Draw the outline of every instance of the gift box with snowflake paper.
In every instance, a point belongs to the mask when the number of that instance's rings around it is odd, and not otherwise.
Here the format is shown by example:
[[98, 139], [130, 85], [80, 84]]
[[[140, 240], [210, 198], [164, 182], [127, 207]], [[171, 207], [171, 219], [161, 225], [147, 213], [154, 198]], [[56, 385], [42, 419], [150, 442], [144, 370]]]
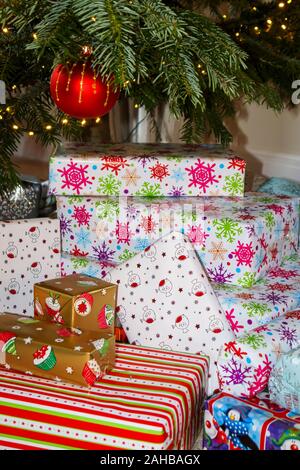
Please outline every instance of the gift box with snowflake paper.
[[51, 159], [50, 174], [50, 191], [54, 194], [90, 196], [132, 196], [136, 195], [149, 197], [166, 196], [201, 196], [206, 195], [243, 196], [244, 188], [245, 161], [229, 150], [225, 150], [219, 145], [129, 144], [101, 145], [96, 147], [69, 143], [57, 155]]
[[233, 341], [226, 342], [221, 350], [218, 360], [218, 368], [220, 389], [236, 396], [249, 397], [255, 396], [260, 392], [265, 390], [268, 385], [270, 374], [280, 354], [287, 352], [300, 346], [300, 319], [299, 310], [289, 312], [267, 324], [250, 331], [245, 335]]
[[28, 219], [6, 221], [0, 222], [0, 311], [12, 313], [18, 313], [28, 316], [33, 316], [33, 287], [36, 282], [60, 276], [60, 231], [58, 219], [42, 218]]
[[83, 274], [71, 274], [71, 275], [49, 280], [35, 284], [34, 289], [34, 313], [36, 318], [74, 328], [80, 331], [108, 332], [112, 333], [114, 329], [115, 312], [117, 291], [117, 286], [94, 277], [87, 276]]
[[115, 336], [109, 332], [95, 333], [81, 331], [56, 324], [10, 314], [0, 314], [0, 349], [1, 353], [0, 364], [7, 369], [12, 369], [24, 372], [29, 375], [35, 375], [56, 380], [58, 382], [70, 382], [86, 386], [91, 386], [113, 367], [115, 358]]
[[284, 256], [294, 253], [297, 248], [298, 238], [298, 211], [299, 199], [283, 197], [268, 197], [261, 194], [256, 195], [250, 193], [243, 198], [216, 197], [198, 198], [193, 197], [148, 199], [144, 198], [64, 197], [57, 196], [58, 212], [60, 220], [63, 251], [73, 255], [89, 256], [106, 263], [125, 261], [152, 244], [160, 237], [168, 234], [173, 230], [183, 233], [188, 236], [205, 267], [209, 276], [214, 282], [236, 284], [249, 287], [259, 279], [263, 278], [268, 270], [278, 266]]
[[300, 416], [273, 403], [267, 393], [262, 393], [257, 397], [250, 399], [246, 399], [238, 398], [226, 393], [221, 393], [207, 400], [204, 415], [204, 449], [213, 450], [300, 450]]
[[298, 253], [285, 259], [281, 266], [270, 270], [265, 277], [257, 282], [254, 286], [250, 287], [235, 286], [226, 284], [213, 284], [214, 290], [225, 313], [227, 319], [236, 337], [242, 336], [249, 331], [253, 329], [266, 324], [274, 319], [283, 315], [287, 312], [300, 307], [300, 258]]

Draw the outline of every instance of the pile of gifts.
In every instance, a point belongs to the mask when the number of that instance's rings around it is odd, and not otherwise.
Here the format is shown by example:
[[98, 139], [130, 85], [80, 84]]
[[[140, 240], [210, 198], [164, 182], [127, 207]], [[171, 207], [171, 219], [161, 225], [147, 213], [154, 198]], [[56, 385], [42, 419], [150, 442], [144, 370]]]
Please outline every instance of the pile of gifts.
[[[33, 354], [35, 338], [44, 344], [43, 331], [38, 329], [47, 321], [49, 341], [54, 348], [62, 337], [66, 351], [76, 347], [79, 340], [89, 345], [92, 361], [97, 357], [100, 371], [96, 379], [113, 364], [113, 336], [138, 348], [157, 348], [166, 353], [185, 353], [187, 362], [191, 356], [210, 357], [207, 379], [203, 377], [208, 398], [205, 411], [205, 448], [212, 449], [288, 448], [286, 435], [298, 436], [300, 417], [279, 406], [297, 410], [296, 378], [289, 389], [284, 371], [290, 370], [286, 365], [279, 367], [280, 361], [296, 362], [291, 352], [300, 346], [300, 316], [296, 309], [300, 306], [300, 259], [297, 255], [299, 231], [299, 199], [255, 193], [244, 194], [245, 162], [233, 153], [217, 146], [159, 145], [108, 145], [95, 149], [79, 144], [69, 144], [63, 152], [52, 158], [50, 168], [50, 189], [57, 199], [59, 230], [55, 219], [2, 223], [6, 246], [0, 271], [6, 278], [0, 298], [0, 310], [25, 315], [16, 325], [23, 329], [22, 338], [33, 337], [29, 354]], [[87, 283], [106, 282], [110, 289], [97, 287], [99, 297], [91, 301], [92, 286]], [[66, 369], [57, 369], [54, 374], [66, 382], [71, 378]], [[12, 368], [35, 373], [28, 365], [22, 370], [15, 354]], [[105, 367], [96, 354], [109, 351]], [[267, 386], [276, 405], [264, 394]], [[61, 272], [57, 270], [60, 260], [60, 242], [62, 247]], [[27, 332], [28, 327], [36, 330], [35, 336]], [[38, 228], [40, 234], [34, 239], [34, 227]], [[69, 371], [76, 368], [71, 363], [67, 365]], [[37, 285], [33, 294], [32, 284], [39, 281]], [[29, 318], [34, 310], [35, 320]]]

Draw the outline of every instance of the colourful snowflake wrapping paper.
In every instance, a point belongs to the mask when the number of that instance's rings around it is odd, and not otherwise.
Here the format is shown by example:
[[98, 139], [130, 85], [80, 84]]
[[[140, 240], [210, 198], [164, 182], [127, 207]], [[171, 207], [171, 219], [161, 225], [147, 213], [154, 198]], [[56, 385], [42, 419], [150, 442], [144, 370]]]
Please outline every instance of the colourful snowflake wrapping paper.
[[268, 394], [263, 394], [251, 399], [244, 399], [238, 398], [226, 393], [221, 393], [207, 400], [205, 408], [204, 419], [204, 449], [210, 450], [300, 450], [300, 415], [291, 412], [287, 409], [282, 408], [271, 402]]
[[210, 355], [210, 372], [208, 388], [210, 394], [218, 388], [216, 362], [219, 351], [224, 342], [233, 341], [234, 337], [212, 289], [202, 266], [191, 244], [186, 237], [179, 233], [174, 232], [158, 241], [148, 249], [110, 271], [107, 276], [112, 282], [118, 285], [118, 298], [117, 315], [124, 329], [130, 343], [143, 346], [158, 347], [164, 350], [169, 350]]
[[0, 370], [0, 448], [30, 450], [46, 449], [121, 450], [162, 450], [191, 449], [202, 427], [203, 407], [207, 385], [208, 361], [206, 357], [124, 345], [116, 345], [116, 366], [89, 390], [77, 385], [66, 384], [6, 370]]
[[81, 331], [107, 332], [113, 333], [114, 329], [115, 312], [117, 293], [117, 286], [94, 277], [87, 276], [83, 274], [71, 274], [71, 275], [45, 281], [35, 284], [34, 289], [34, 314], [37, 319], [60, 324], [68, 327], [72, 327]]
[[85, 386], [91, 386], [113, 367], [115, 358], [115, 339], [113, 334], [107, 333], [101, 333], [82, 332], [46, 322], [10, 314], [0, 314], [0, 351], [2, 355], [1, 360], [2, 366], [9, 370], [10, 368], [24, 372], [29, 375], [35, 375], [56, 380], [58, 382], [62, 381], [75, 383]]
[[134, 144], [101, 145], [95, 148], [79, 144], [70, 144], [50, 161], [50, 190], [52, 194], [89, 196], [145, 196], [149, 197], [166, 196], [211, 196], [215, 195], [230, 196], [243, 196], [244, 188], [245, 161], [232, 152], [217, 145]]
[[34, 219], [26, 219], [0, 222], [0, 311], [5, 311], [11, 313], [20, 313], [27, 316], [33, 316], [33, 285], [37, 282], [60, 276], [60, 236], [59, 221], [55, 219], [45, 218], [38, 218]]
[[300, 307], [300, 259], [298, 253], [286, 259], [280, 267], [271, 269], [268, 273], [265, 278], [257, 282], [254, 286], [250, 287], [233, 286], [226, 284], [213, 284], [213, 288], [225, 313], [227, 319], [236, 337], [242, 336], [250, 330], [266, 324], [276, 318], [281, 316], [287, 312]]
[[136, 198], [57, 197], [58, 215], [60, 219], [63, 251], [71, 254], [92, 257], [106, 263], [125, 261], [155, 242], [159, 238], [175, 230], [188, 236], [204, 265], [211, 280], [215, 282], [234, 284], [249, 287], [265, 276], [268, 270], [278, 266], [284, 257], [297, 251], [299, 223], [299, 198], [276, 197], [250, 193], [243, 198], [230, 197], [186, 198], [160, 198], [156, 199]]
[[[300, 414], [300, 349], [290, 351], [289, 353], [280, 355], [271, 373], [269, 381], [269, 390], [271, 399], [279, 405], [292, 410]], [[300, 318], [300, 310], [298, 313]]]
[[218, 367], [220, 389], [236, 396], [249, 397], [255, 396], [266, 388], [269, 380], [270, 374], [280, 354], [287, 352], [300, 346], [300, 318], [299, 311], [291, 311], [267, 324], [250, 331], [244, 336], [233, 341], [225, 342], [218, 359]]

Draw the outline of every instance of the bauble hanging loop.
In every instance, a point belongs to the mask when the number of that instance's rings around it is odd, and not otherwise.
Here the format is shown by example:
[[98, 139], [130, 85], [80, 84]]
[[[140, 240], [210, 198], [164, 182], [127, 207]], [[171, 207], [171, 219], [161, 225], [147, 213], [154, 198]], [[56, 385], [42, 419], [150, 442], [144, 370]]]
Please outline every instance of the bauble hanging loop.
[[108, 113], [116, 103], [119, 97], [119, 90], [115, 91], [112, 85], [112, 79], [103, 79], [92, 67], [89, 62], [80, 62], [71, 64], [59, 64], [54, 70], [50, 79], [50, 90], [51, 96], [57, 107], [66, 114], [78, 119], [88, 119], [100, 117]]

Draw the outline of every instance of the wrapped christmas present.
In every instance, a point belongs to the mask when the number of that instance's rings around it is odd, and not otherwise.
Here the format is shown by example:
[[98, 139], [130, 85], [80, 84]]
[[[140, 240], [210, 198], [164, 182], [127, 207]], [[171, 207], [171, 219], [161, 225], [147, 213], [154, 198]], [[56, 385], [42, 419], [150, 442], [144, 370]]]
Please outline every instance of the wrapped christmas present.
[[203, 426], [203, 409], [206, 392], [208, 368], [208, 357], [125, 345], [116, 345], [116, 361], [113, 370], [88, 390], [79, 385], [64, 383], [0, 368], [0, 414], [2, 418], [0, 422], [1, 449], [36, 450], [40, 449], [97, 450], [191, 450]]
[[279, 355], [300, 347], [300, 320], [299, 311], [291, 311], [280, 317], [265, 325], [250, 331], [245, 335], [233, 341], [226, 342], [221, 351], [218, 360], [218, 368], [220, 385], [220, 389], [236, 396], [249, 397], [255, 396], [267, 387], [269, 380], [270, 374], [275, 365]]
[[211, 280], [218, 283], [227, 283], [249, 287], [264, 277], [269, 270], [280, 265], [283, 258], [296, 252], [298, 245], [299, 217], [299, 198], [277, 197], [248, 193], [244, 198], [228, 197], [218, 197], [196, 198], [192, 197], [147, 199], [143, 198], [57, 197], [58, 215], [61, 224], [62, 250], [68, 254], [92, 257], [101, 262], [110, 263], [123, 262], [157, 241], [161, 237], [175, 231], [183, 233], [189, 238], [202, 261]]
[[245, 161], [239, 157], [233, 152], [218, 145], [152, 144], [130, 144], [102, 145], [96, 147], [70, 143], [50, 160], [50, 190], [52, 194], [90, 196], [133, 196], [137, 195], [149, 197], [164, 196], [210, 196], [214, 195], [231, 196], [243, 196], [244, 191]]
[[29, 219], [6, 221], [0, 222], [0, 250], [1, 254], [0, 263], [0, 311], [4, 311], [12, 313], [20, 313], [27, 316], [33, 316], [33, 286], [35, 283], [60, 276], [60, 233], [59, 222], [57, 219], [45, 218], [39, 218], [35, 219]]
[[271, 401], [268, 394], [262, 393], [258, 396], [252, 399], [238, 398], [226, 393], [221, 393], [207, 400], [205, 408], [204, 419], [204, 449], [213, 450], [300, 450], [300, 415], [291, 412], [287, 409], [282, 408]]
[[82, 332], [74, 328], [68, 328], [59, 325], [10, 314], [0, 314], [0, 345], [1, 363], [7, 369], [14, 369], [24, 372], [29, 375], [35, 375], [53, 379], [59, 382], [63, 381], [76, 383], [85, 386], [91, 386], [104, 374], [113, 367], [115, 356], [115, 342], [114, 335], [109, 333], [100, 333]]
[[99, 279], [79, 274], [73, 274], [58, 279], [54, 279], [35, 284], [34, 289], [34, 309], [35, 317], [43, 321], [43, 319], [82, 330], [88, 330], [96, 332], [106, 331], [113, 332], [114, 326], [117, 286]]
[[236, 286], [225, 284], [220, 284], [214, 283], [213, 288], [224, 311], [227, 319], [236, 337], [243, 336], [249, 331], [263, 325], [288, 312], [297, 309], [300, 305], [300, 259], [298, 253], [284, 260], [280, 267], [271, 269], [266, 276], [251, 287], [245, 286]]
[[[271, 400], [281, 406], [292, 410], [296, 413], [300, 413], [300, 350], [299, 348], [280, 355], [271, 373], [269, 381], [269, 389]], [[300, 310], [298, 313], [300, 319]]]
[[199, 259], [187, 237], [179, 233], [175, 232], [157, 241], [148, 249], [115, 268], [108, 273], [111, 282], [118, 284], [118, 299], [117, 314], [130, 343], [143, 346], [156, 347], [166, 350], [203, 354], [210, 356], [210, 367], [208, 389], [210, 394], [218, 388], [216, 362], [220, 348], [226, 342], [234, 341], [234, 336], [221, 309], [216, 296], [212, 289]]

